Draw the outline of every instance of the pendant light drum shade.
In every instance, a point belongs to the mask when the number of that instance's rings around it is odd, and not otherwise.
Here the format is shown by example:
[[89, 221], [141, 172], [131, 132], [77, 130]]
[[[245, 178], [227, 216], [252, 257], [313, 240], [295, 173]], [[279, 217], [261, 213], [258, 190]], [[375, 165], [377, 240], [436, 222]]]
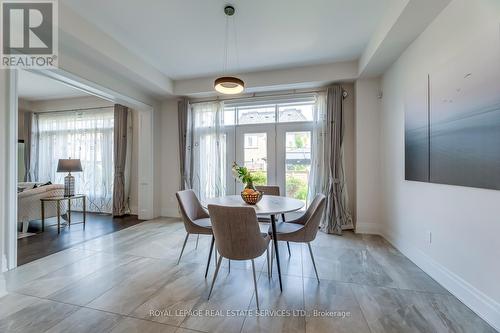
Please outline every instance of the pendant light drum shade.
[[220, 77], [215, 80], [214, 85], [214, 89], [219, 92], [223, 94], [237, 94], [243, 92], [244, 88], [244, 83], [242, 80], [235, 77]]

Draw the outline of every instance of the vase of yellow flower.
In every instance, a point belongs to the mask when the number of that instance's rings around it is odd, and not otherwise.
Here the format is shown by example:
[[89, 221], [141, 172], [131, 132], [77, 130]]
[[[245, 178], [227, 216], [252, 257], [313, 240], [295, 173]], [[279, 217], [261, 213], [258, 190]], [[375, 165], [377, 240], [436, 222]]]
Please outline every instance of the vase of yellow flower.
[[242, 199], [248, 204], [254, 205], [261, 200], [263, 193], [255, 189], [253, 182], [254, 182], [254, 178], [251, 173], [247, 168], [243, 166], [239, 166], [235, 161], [232, 167], [232, 171], [235, 178], [245, 184], [245, 187], [241, 194]]

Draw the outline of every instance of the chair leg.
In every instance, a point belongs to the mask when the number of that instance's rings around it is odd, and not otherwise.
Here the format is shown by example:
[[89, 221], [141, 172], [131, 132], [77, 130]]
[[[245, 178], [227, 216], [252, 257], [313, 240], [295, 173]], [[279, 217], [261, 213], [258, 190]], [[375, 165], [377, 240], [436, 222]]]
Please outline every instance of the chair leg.
[[195, 249], [197, 249], [200, 235], [198, 233], [196, 241]]
[[228, 273], [232, 272], [231, 271], [231, 261], [232, 260], [228, 259]]
[[253, 276], [255, 292], [257, 308], [257, 310], [260, 310], [259, 307], [258, 291], [257, 284], [255, 269], [254, 259], [251, 259], [252, 264]]
[[178, 260], [177, 264], [179, 264], [180, 261], [186, 245], [189, 235], [189, 233], [187, 233], [185, 238], [181, 252], [179, 257]]
[[219, 256], [219, 259], [218, 259], [216, 268], [213, 279], [210, 290], [209, 294], [207, 299], [209, 299], [213, 290], [214, 285], [217, 277], [222, 260], [222, 256]]
[[268, 277], [269, 280], [271, 277], [271, 268], [272, 266], [270, 265], [270, 261], [269, 248], [267, 248], [266, 251], [266, 257]]
[[[291, 256], [290, 245], [289, 247], [289, 243], [287, 240], [286, 244], [287, 242], [287, 245], [289, 256]], [[283, 222], [286, 222], [285, 218], [285, 214], [281, 214]]]
[[271, 261], [270, 265], [271, 267], [270, 271], [270, 275], [272, 278], [273, 266], [274, 255], [275, 253], [274, 244], [270, 243], [271, 245]]
[[309, 250], [313, 265], [315, 272], [316, 277], [319, 284], [320, 281], [317, 270], [315, 261], [312, 250], [310, 243], [307, 243]]
[[207, 265], [205, 274], [205, 278], [206, 280], [207, 276], [210, 264], [211, 259], [214, 246], [214, 243], [215, 239], [213, 235], [212, 238], [209, 254], [207, 262]]

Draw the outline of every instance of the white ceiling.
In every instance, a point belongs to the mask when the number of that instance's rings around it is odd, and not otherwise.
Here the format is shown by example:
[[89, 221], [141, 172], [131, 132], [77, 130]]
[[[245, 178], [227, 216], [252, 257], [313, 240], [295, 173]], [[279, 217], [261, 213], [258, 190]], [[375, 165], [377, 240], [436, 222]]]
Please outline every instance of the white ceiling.
[[88, 94], [84, 92], [68, 86], [60, 82], [53, 79], [26, 71], [20, 69], [18, 77], [18, 96], [26, 100], [33, 101], [64, 98], [88, 96]]
[[[247, 72], [344, 61], [358, 59], [383, 17], [392, 0], [234, 0], [238, 57], [234, 55], [234, 42], [230, 43], [229, 71], [234, 72]], [[172, 79], [180, 79], [220, 74], [223, 70], [225, 16], [222, 11], [227, 0], [151, 0], [147, 1], [99, 0], [67, 0], [63, 2], [80, 15]]]

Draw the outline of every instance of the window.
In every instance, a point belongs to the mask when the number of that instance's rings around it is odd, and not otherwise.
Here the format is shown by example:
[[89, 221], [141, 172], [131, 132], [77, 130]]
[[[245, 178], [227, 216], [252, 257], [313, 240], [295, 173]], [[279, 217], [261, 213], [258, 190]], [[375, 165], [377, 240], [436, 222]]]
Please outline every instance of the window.
[[244, 166], [248, 168], [256, 179], [253, 185], [263, 185], [267, 184], [267, 170], [268, 166], [267, 159], [267, 133], [245, 133], [244, 136], [245, 140], [244, 153]]
[[308, 95], [291, 97], [288, 99], [279, 98], [274, 101], [270, 100], [259, 102], [255, 100], [245, 101], [231, 101], [225, 103], [222, 122], [225, 126], [232, 125], [270, 124], [275, 123], [308, 122], [313, 121], [314, 112], [316, 105], [316, 99], [315, 95]]
[[280, 123], [287, 122], [291, 122], [312, 121], [313, 119], [314, 103], [308, 103], [304, 104], [283, 104], [278, 106], [279, 121]]
[[306, 202], [308, 191], [308, 184], [311, 165], [311, 131], [291, 131], [293, 132], [286, 131], [285, 148], [286, 192], [286, 196], [295, 198]]
[[238, 99], [222, 102], [201, 102], [192, 104], [193, 118], [193, 142], [191, 146], [193, 162], [192, 187], [202, 201], [212, 197], [228, 194], [238, 194], [243, 185], [235, 181], [231, 171], [233, 161], [248, 168], [255, 177], [254, 185], [280, 185], [282, 194], [305, 201], [309, 188], [309, 176], [311, 165], [311, 150], [313, 122], [318, 103], [316, 94], [309, 93], [265, 98]]
[[249, 124], [270, 123], [274, 123], [276, 120], [275, 107], [274, 105], [270, 106], [262, 105], [264, 106], [250, 107], [245, 107], [237, 108], [238, 114], [238, 124]]
[[33, 130], [34, 148], [34, 175], [36, 180], [43, 182], [49, 181], [62, 184], [66, 174], [56, 172], [58, 160], [68, 158], [80, 159], [84, 172], [74, 173], [76, 192], [86, 194], [88, 198], [88, 209], [92, 211], [110, 213], [112, 209], [113, 180], [114, 172], [113, 150], [114, 132], [114, 113], [113, 108], [102, 108], [85, 111], [72, 111], [41, 113], [35, 115]]

